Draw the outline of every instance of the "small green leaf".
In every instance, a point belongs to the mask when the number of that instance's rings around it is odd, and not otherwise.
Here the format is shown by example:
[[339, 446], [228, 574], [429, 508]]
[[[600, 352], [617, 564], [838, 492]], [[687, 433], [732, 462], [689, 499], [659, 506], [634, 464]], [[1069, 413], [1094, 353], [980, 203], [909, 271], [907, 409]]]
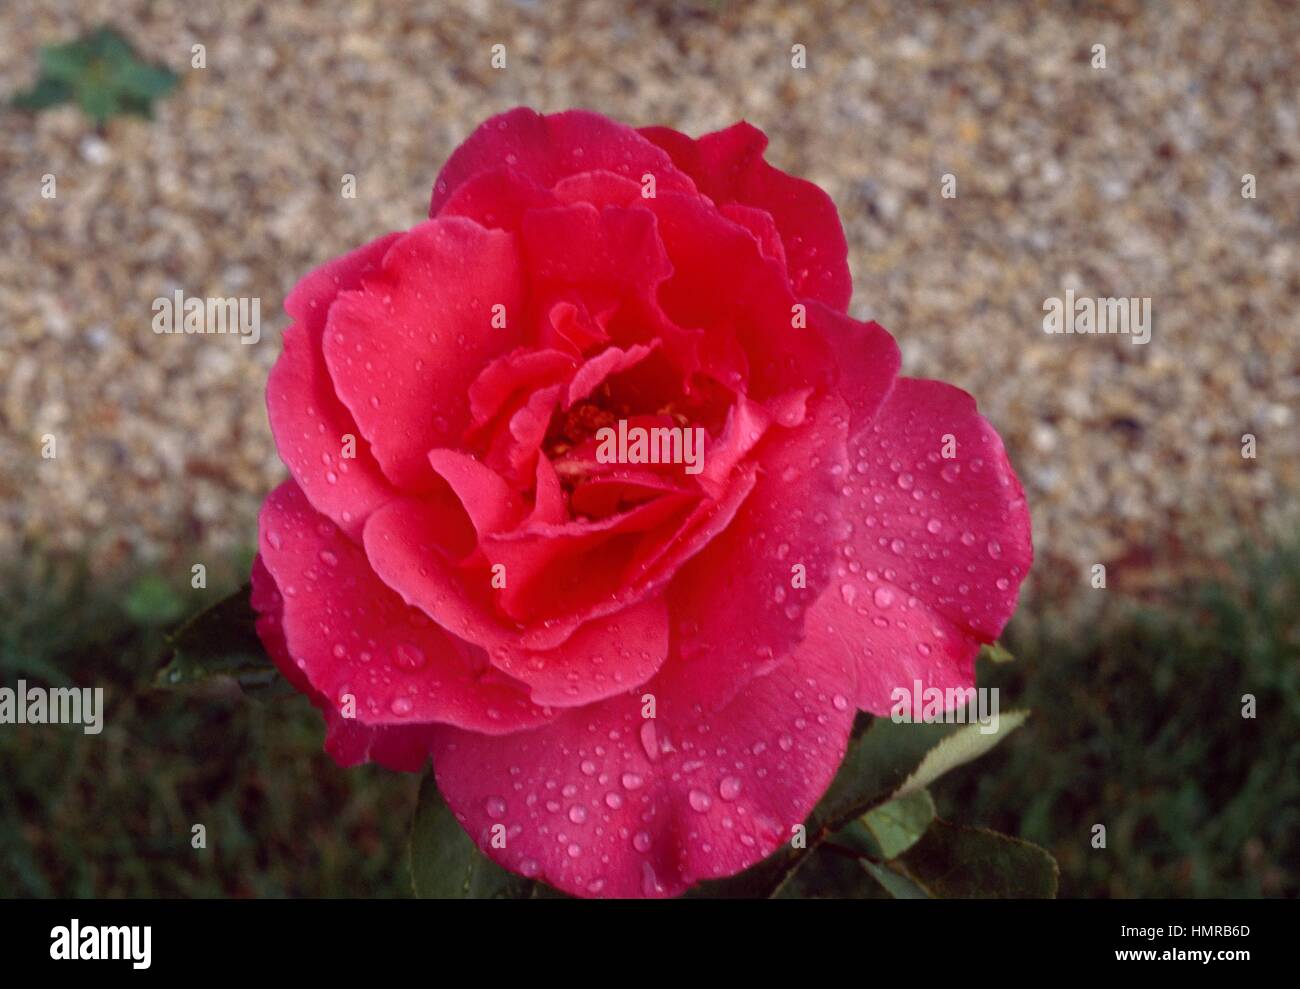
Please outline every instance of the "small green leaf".
[[110, 28], [102, 28], [62, 45], [44, 47], [40, 53], [41, 74], [31, 88], [16, 95], [11, 102], [15, 107], [34, 111], [63, 102], [76, 101], [87, 115], [101, 125], [112, 116], [127, 113], [150, 116], [153, 102], [174, 88], [179, 78], [168, 69], [141, 61], [125, 38]]
[[441, 797], [431, 772], [422, 780], [410, 834], [409, 861], [413, 890], [418, 898], [449, 899], [523, 898], [530, 895], [535, 884], [498, 866], [480, 852]]
[[71, 101], [76, 96], [72, 85], [66, 81], [48, 76], [42, 76], [30, 89], [20, 92], [14, 96], [12, 103], [18, 109], [37, 111], [52, 106]]
[[875, 840], [883, 859], [892, 859], [903, 853], [920, 839], [935, 818], [935, 805], [927, 790], [919, 789], [866, 812], [861, 821]]
[[1008, 735], [1022, 725], [1030, 712], [1022, 710], [1009, 712], [998, 717], [995, 731], [989, 731], [989, 726], [977, 723], [963, 725], [946, 737], [927, 753], [917, 768], [892, 795], [896, 798], [921, 790], [949, 771], [988, 752]]
[[1056, 896], [1059, 871], [1055, 860], [1046, 850], [1029, 842], [991, 831], [955, 825], [936, 819], [922, 838], [890, 866], [936, 898], [1052, 898]]
[[860, 867], [879, 884], [882, 889], [893, 899], [931, 899], [931, 894], [911, 879], [886, 865], [874, 863], [863, 858], [859, 863]]
[[998, 642], [982, 646], [978, 657], [984, 659], [996, 664], [1001, 664], [1013, 662], [1015, 657]]
[[190, 619], [170, 637], [172, 652], [171, 661], [156, 675], [155, 684], [164, 687], [188, 686], [218, 678], [232, 679], [246, 691], [270, 688], [288, 691], [287, 684], [265, 651], [255, 629], [256, 614], [250, 605], [250, 586], [246, 585], [238, 591]]

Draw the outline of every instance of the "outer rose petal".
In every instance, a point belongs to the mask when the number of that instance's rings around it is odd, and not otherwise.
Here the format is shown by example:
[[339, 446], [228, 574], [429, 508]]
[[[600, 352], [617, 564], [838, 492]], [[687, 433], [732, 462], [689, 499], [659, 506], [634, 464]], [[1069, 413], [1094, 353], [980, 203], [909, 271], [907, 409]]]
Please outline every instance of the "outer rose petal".
[[[859, 706], [880, 715], [889, 711], [892, 688], [912, 688], [914, 678], [928, 686], [973, 685], [973, 657], [980, 642], [994, 641], [1014, 611], [1018, 589], [1032, 562], [1030, 520], [1024, 495], [997, 434], [964, 391], [941, 382], [900, 378], [873, 425], [850, 439], [850, 520], [855, 524], [851, 558], [860, 568], [837, 581], [810, 615], [810, 634], [823, 635], [825, 623], [835, 627], [832, 636], [858, 658]], [[947, 433], [956, 441], [956, 458], [941, 457]]]
[[418, 725], [368, 726], [354, 718], [344, 718], [328, 700], [311, 686], [304, 673], [290, 658], [282, 627], [283, 597], [259, 555], [254, 561], [251, 576], [251, 604], [259, 614], [256, 624], [258, 634], [272, 659], [283, 675], [323, 713], [327, 728], [325, 749], [340, 766], [348, 767], [372, 761], [396, 771], [419, 771], [427, 761], [435, 725]]
[[759, 208], [770, 213], [781, 235], [792, 284], [800, 297], [818, 300], [835, 309], [846, 311], [853, 288], [847, 260], [847, 244], [835, 205], [828, 195], [815, 184], [785, 173], [764, 162], [762, 155], [768, 141], [764, 133], [746, 122], [694, 139], [666, 127], [641, 128], [640, 133], [671, 153], [674, 163], [693, 178], [701, 191], [720, 205], [734, 202]]
[[[340, 292], [356, 289], [364, 276], [377, 270], [384, 255], [400, 234], [393, 233], [321, 266], [300, 281], [285, 300], [285, 309], [294, 321], [284, 332], [282, 353], [271, 370], [267, 388], [268, 416], [278, 453], [312, 504], [356, 538], [371, 510], [393, 497], [392, 488], [381, 472], [348, 409], [339, 401], [324, 361], [322, 341], [328, 311]], [[356, 446], [354, 458], [344, 458], [345, 437], [351, 435]]]
[[362, 550], [313, 509], [292, 480], [277, 488], [264, 503], [260, 518], [259, 554], [283, 596], [282, 626], [288, 649], [315, 691], [335, 707], [346, 692], [356, 697], [356, 718], [368, 725], [404, 725], [433, 722], [452, 723], [481, 732], [507, 732], [541, 723], [548, 716], [505, 676], [485, 677], [486, 655], [442, 631], [418, 610], [409, 607], [375, 575]]
[[[432, 753], [440, 792], [482, 850], [504, 866], [579, 896], [673, 896], [702, 879], [733, 874], [761, 860], [791, 836], [793, 826], [803, 821], [834, 776], [842, 758], [852, 724], [854, 684], [852, 665], [830, 652], [784, 665], [753, 681], [719, 711], [709, 707], [714, 698], [689, 666], [671, 665], [638, 691], [575, 710], [539, 729], [496, 738], [453, 729], [439, 729]], [[506, 849], [494, 848], [490, 831], [495, 823], [506, 826]], [[654, 695], [656, 720], [642, 718], [642, 695]]]
[[629, 127], [587, 110], [573, 110], [545, 116], [522, 106], [487, 120], [451, 155], [435, 181], [429, 215], [436, 216], [453, 192], [471, 177], [504, 163], [547, 190], [567, 176], [593, 171], [609, 171], [639, 183], [644, 173], [654, 174], [657, 188], [695, 192], [692, 181], [675, 167], [667, 153]]
[[[513, 234], [486, 229], [459, 217], [424, 222], [402, 237], [385, 256], [381, 271], [364, 280], [361, 289], [342, 294], [330, 311], [323, 350], [338, 394], [354, 415], [385, 475], [402, 489], [430, 489], [435, 477], [426, 456], [430, 449], [458, 443], [470, 420], [467, 387], [492, 359], [517, 345], [522, 314], [523, 277]], [[491, 323], [495, 304], [505, 306], [506, 328], [494, 328]]]
[[820, 333], [835, 353], [840, 372], [837, 392], [848, 402], [850, 413], [850, 432], [854, 435], [874, 421], [882, 405], [892, 390], [901, 364], [901, 355], [894, 338], [876, 322], [863, 323], [816, 302], [811, 302], [808, 307], [808, 323], [810, 328]]

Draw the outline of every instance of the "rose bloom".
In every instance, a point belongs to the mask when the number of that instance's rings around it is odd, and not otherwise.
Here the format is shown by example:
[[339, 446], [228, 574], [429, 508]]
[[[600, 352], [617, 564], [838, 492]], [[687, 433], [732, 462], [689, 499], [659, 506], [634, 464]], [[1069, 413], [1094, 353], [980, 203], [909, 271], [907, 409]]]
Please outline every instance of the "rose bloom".
[[[888, 715], [896, 689], [972, 687], [976, 652], [1006, 624], [1032, 557], [1027, 504], [998, 437], [967, 393], [943, 383], [899, 377], [899, 348], [882, 326], [851, 319], [846, 241], [833, 202], [817, 187], [764, 162], [765, 135], [745, 122], [695, 140], [668, 128], [632, 129], [586, 110], [543, 116], [522, 107], [485, 122], [455, 151], [435, 181], [428, 221], [382, 237], [311, 272], [288, 296], [283, 351], [270, 375], [266, 399], [276, 445], [292, 476], [265, 500], [252, 588], [260, 635], [281, 669], [325, 714], [328, 750], [338, 762], [417, 771], [431, 758], [440, 793], [483, 852], [506, 868], [580, 896], [668, 896], [755, 864], [792, 836], [837, 772], [857, 709]], [[598, 432], [625, 426], [703, 428], [701, 464], [620, 462], [597, 456]]]

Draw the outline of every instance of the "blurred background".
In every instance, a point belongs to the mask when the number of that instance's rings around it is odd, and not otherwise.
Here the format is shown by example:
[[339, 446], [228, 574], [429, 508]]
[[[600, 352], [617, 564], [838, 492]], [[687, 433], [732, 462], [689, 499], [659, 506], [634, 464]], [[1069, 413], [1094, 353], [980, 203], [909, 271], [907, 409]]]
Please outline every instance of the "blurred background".
[[[170, 2], [166, 0], [6, 0], [0, 4], [0, 585], [0, 681], [106, 687], [105, 732], [0, 726], [0, 895], [408, 895], [404, 838], [418, 780], [369, 768], [340, 771], [320, 751], [320, 720], [301, 698], [255, 702], [223, 692], [172, 693], [151, 688], [168, 628], [245, 579], [261, 498], [284, 476], [267, 427], [262, 389], [279, 349], [283, 296], [310, 268], [380, 234], [421, 220], [438, 167], [483, 118], [522, 103], [546, 112], [584, 106], [636, 125], [662, 124], [697, 135], [746, 118], [769, 134], [768, 161], [822, 185], [841, 209], [855, 282], [853, 315], [882, 322], [901, 343], [905, 374], [943, 378], [971, 391], [1003, 437], [1030, 498], [1037, 559], [1007, 641], [1018, 661], [980, 672], [1010, 706], [1034, 708], [1031, 724], [987, 758], [949, 776], [936, 790], [941, 812], [1045, 844], [1060, 860], [1062, 896], [1295, 896], [1300, 890], [1300, 325], [1300, 9], [1287, 2], [897, 4], [817, 2]], [[151, 302], [180, 288], [186, 295], [261, 298], [263, 340], [155, 335]], [[1152, 298], [1153, 338], [1046, 336], [1042, 303], [1070, 289], [1080, 296]], [[107, 25], [131, 50], [108, 60], [61, 48]], [[191, 824], [206, 824], [208, 849], [190, 848]], [[208, 567], [207, 590], [190, 589], [191, 566]], [[1107, 824], [1108, 848], [1089, 845], [1095, 823]], [[1244, 693], [1257, 697], [1258, 718], [1241, 718]], [[1096, 563], [1108, 568], [1105, 590], [1088, 579]], [[57, 436], [58, 456], [42, 458], [44, 436]], [[340, 196], [343, 175], [355, 176], [356, 198]], [[806, 68], [792, 68], [792, 46], [806, 47]]]

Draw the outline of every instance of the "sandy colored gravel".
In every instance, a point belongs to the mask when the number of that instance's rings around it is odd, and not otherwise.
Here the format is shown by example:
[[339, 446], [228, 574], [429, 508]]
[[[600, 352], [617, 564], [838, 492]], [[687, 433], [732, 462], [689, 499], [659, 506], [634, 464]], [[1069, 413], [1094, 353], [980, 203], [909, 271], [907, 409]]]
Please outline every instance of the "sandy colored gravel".
[[[88, 551], [97, 563], [182, 564], [251, 543], [260, 499], [284, 474], [271, 444], [262, 400], [266, 373], [278, 352], [283, 296], [308, 269], [379, 234], [420, 221], [437, 167], [481, 119], [522, 102], [547, 111], [582, 105], [637, 124], [663, 123], [697, 134], [746, 118], [768, 131], [772, 162], [822, 184], [840, 205], [852, 250], [856, 316], [877, 318], [900, 339], [906, 373], [945, 378], [971, 391], [1002, 434], [1029, 493], [1040, 563], [1036, 580], [1081, 583], [1088, 564], [1108, 562], [1114, 586], [1144, 584], [1221, 552], [1247, 533], [1276, 532], [1293, 523], [1300, 478], [1300, 247], [1299, 16], [1294, 5], [1256, 3], [1048, 5], [932, 6], [814, 3], [317, 3], [15, 0], [0, 4], [0, 95], [31, 85], [40, 48], [111, 21], [147, 56], [184, 77], [151, 121], [115, 119], [102, 136], [73, 107], [0, 117], [0, 557], [50, 550]], [[180, 288], [189, 296], [260, 296], [265, 339], [254, 347], [228, 337], [160, 337], [151, 332], [151, 300]], [[1055, 337], [1042, 332], [1043, 300], [1072, 288], [1080, 295], [1151, 297], [1155, 330], [1147, 347], [1121, 337]], [[490, 69], [490, 47], [506, 45], [508, 69]], [[1257, 436], [1258, 459], [1241, 457], [1241, 434]], [[40, 198], [43, 174], [57, 176], [57, 200]], [[189, 67], [193, 43], [206, 44], [207, 68]], [[342, 174], [357, 176], [357, 199], [340, 197]], [[1240, 196], [1243, 173], [1256, 175], [1257, 199]], [[807, 46], [807, 69], [791, 68], [793, 44]], [[40, 458], [43, 435], [57, 437], [57, 458]], [[1107, 68], [1089, 65], [1095, 43], [1107, 46]], [[956, 176], [957, 198], [940, 196], [943, 174]]]

